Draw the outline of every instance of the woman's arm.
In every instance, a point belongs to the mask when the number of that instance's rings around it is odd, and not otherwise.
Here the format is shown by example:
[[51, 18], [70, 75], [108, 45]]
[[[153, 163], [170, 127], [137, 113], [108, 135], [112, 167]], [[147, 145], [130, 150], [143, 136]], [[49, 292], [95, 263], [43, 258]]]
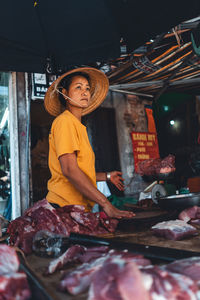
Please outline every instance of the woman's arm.
[[97, 172], [96, 175], [96, 181], [107, 181], [107, 173], [105, 172]]
[[108, 200], [92, 183], [88, 177], [79, 167], [77, 163], [76, 153], [71, 153], [69, 154], [65, 154], [59, 157], [62, 172], [65, 177], [73, 184], [76, 189], [80, 192], [87, 198], [99, 204], [104, 210], [107, 214], [108, 216], [116, 218], [129, 217], [135, 216], [132, 212], [119, 210], [113, 206], [112, 205]]

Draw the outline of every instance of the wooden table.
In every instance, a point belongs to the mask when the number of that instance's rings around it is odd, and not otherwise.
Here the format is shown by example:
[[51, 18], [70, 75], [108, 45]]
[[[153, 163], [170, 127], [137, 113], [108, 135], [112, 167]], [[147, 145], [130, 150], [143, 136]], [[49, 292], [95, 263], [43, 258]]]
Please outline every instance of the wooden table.
[[[184, 250], [200, 252], [200, 229], [198, 229], [199, 235], [179, 241], [175, 241], [167, 240], [163, 238], [154, 236], [150, 229], [140, 230], [142, 229], [131, 232], [126, 232], [118, 231], [114, 234], [109, 234], [104, 238], [110, 238], [121, 243], [126, 242], [154, 246]], [[87, 292], [76, 296], [72, 296], [67, 293], [62, 293], [57, 290], [57, 287], [62, 275], [62, 271], [58, 271], [54, 274], [46, 276], [43, 275], [45, 270], [52, 259], [53, 258], [44, 258], [36, 256], [33, 254], [26, 257], [29, 267], [40, 281], [47, 292], [51, 296], [53, 300], [63, 300], [67, 299], [71, 300], [75, 299], [80, 300], [86, 300], [88, 296]], [[73, 269], [71, 265], [71, 267], [67, 267], [67, 270]]]
[[[115, 241], [121, 242], [122, 244], [125, 242], [153, 246], [183, 250], [198, 252], [200, 252], [200, 226], [196, 226], [199, 234], [193, 237], [178, 241], [173, 241], [165, 239], [161, 237], [156, 237], [150, 229], [152, 225], [156, 224], [157, 221], [153, 219], [153, 224], [151, 218], [150, 222], [139, 222], [139, 218], [137, 223], [135, 219], [133, 223], [134, 224], [128, 223], [128, 228], [127, 226], [123, 226], [113, 234], [108, 234], [102, 238], [109, 238]], [[49, 263], [53, 259], [38, 257], [33, 254], [26, 257], [28, 266], [37, 277], [40, 281], [49, 295], [51, 296], [53, 300], [64, 300], [69, 299], [86, 300], [88, 296], [87, 292], [81, 294], [77, 296], [72, 296], [67, 293], [62, 293], [57, 290], [57, 287], [62, 275], [62, 271], [58, 271], [54, 274], [48, 276], [44, 276], [43, 274]], [[70, 267], [67, 267], [67, 270], [70, 270]], [[174, 216], [175, 218], [178, 216]]]

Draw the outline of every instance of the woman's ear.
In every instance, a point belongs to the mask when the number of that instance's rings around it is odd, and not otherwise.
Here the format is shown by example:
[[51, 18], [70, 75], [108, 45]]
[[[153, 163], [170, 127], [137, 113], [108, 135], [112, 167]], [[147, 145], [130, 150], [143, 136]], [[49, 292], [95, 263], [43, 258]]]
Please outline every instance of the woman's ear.
[[64, 88], [62, 88], [62, 93], [65, 95], [67, 95], [67, 90]]

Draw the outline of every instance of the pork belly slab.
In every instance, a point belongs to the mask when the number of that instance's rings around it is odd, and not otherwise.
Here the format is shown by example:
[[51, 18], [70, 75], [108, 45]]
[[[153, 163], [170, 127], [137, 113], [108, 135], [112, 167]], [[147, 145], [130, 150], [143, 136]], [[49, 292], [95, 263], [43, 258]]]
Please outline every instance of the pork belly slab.
[[167, 239], [175, 240], [179, 240], [193, 236], [198, 234], [198, 232], [196, 228], [192, 226], [181, 220], [170, 220], [172, 221], [167, 221], [161, 222], [151, 227], [152, 230], [155, 235], [163, 237]]

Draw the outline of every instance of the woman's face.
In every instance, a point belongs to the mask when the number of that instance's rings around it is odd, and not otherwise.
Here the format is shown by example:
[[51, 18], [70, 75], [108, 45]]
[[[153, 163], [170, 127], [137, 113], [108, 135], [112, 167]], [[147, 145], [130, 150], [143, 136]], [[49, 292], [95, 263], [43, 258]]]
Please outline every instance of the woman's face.
[[68, 99], [68, 101], [71, 105], [85, 108], [88, 107], [91, 97], [90, 90], [90, 86], [88, 80], [84, 77], [80, 76], [76, 76], [72, 78], [72, 81], [69, 87], [68, 91], [66, 91], [67, 96], [76, 101], [78, 103], [75, 103]]

